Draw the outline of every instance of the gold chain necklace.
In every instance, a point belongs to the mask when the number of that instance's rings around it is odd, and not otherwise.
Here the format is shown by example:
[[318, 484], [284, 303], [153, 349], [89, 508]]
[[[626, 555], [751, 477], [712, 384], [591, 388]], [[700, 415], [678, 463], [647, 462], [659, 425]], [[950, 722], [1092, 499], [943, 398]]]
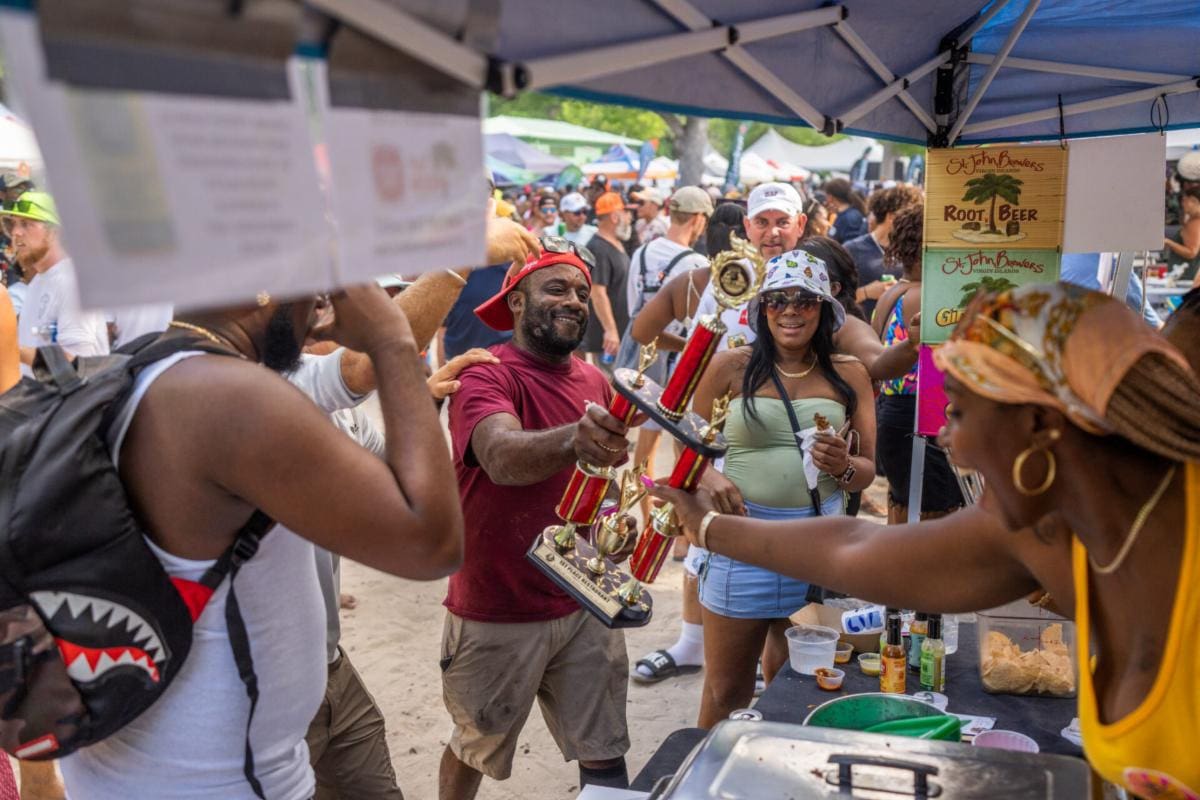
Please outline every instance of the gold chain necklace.
[[226, 339], [201, 326], [176, 320], [169, 322], [169, 327], [186, 330], [196, 333], [216, 344], [228, 348], [233, 349], [238, 356], [244, 359], [247, 358], [242, 353], [238, 352], [232, 343]]
[[793, 379], [798, 379], [806, 377], [807, 375], [811, 373], [817, 364], [817, 358], [815, 354], [813, 356], [812, 362], [808, 368], [802, 372], [798, 373], [791, 373], [787, 372], [780, 367], [778, 363], [774, 364], [776, 370], [785, 377]]
[[1172, 464], [1162, 482], [1154, 493], [1140, 509], [1120, 550], [1117, 555], [1109, 565], [1103, 566], [1099, 565], [1090, 554], [1088, 558], [1092, 569], [1099, 575], [1107, 576], [1119, 569], [1131, 550], [1149, 517], [1170, 485], [1176, 473], [1177, 465]]

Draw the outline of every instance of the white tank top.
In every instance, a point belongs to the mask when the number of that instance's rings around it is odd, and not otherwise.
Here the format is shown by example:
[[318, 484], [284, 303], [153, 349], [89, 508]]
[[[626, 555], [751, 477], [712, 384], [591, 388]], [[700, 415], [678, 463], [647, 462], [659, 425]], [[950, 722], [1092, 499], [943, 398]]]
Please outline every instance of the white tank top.
[[[192, 648], [182, 668], [164, 695], [142, 715], [111, 737], [60, 761], [69, 795], [74, 800], [128, 800], [133, 797], [160, 800], [255, 800], [242, 769], [249, 701], [235, 665], [225, 623], [225, 606], [229, 582], [223, 581], [195, 624]], [[255, 771], [268, 800], [306, 800], [315, 794], [315, 782], [304, 737], [323, 697], [327, 676], [325, 645], [325, 612], [316, 573], [313, 544], [278, 526], [265, 537], [256, 556], [241, 568], [236, 579], [238, 601], [248, 632], [260, 693], [250, 738], [255, 760]], [[200, 353], [187, 351], [147, 367], [138, 377], [134, 394], [113, 427], [109, 445], [115, 462], [136, 408], [152, 382], [175, 363]], [[149, 543], [169, 575], [196, 581], [213, 562], [181, 559]]]

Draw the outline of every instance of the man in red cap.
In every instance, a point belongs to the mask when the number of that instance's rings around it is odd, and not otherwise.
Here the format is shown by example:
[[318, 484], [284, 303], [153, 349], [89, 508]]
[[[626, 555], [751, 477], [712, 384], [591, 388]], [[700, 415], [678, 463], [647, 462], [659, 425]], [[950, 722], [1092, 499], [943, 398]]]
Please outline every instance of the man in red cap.
[[579, 760], [581, 783], [623, 787], [628, 783], [624, 757], [629, 745], [625, 711], [628, 668], [623, 633], [606, 628], [524, 559], [533, 539], [547, 526], [559, 522], [553, 510], [565, 489], [577, 459], [599, 466], [613, 466], [627, 457], [626, 426], [605, 411], [612, 390], [600, 370], [573, 356], [587, 329], [591, 275], [575, 246], [563, 239], [544, 239], [543, 254], [511, 268], [499, 293], [476, 309], [477, 316], [494, 329], [515, 331], [511, 341], [489, 348], [500, 363], [473, 365], [460, 374], [461, 388], [450, 400], [449, 423], [465, 524], [464, 566], [450, 578], [442, 650], [444, 702], [456, 726], [441, 762], [438, 793], [442, 800], [472, 800], [484, 774], [499, 781], [509, 777], [518, 738], [535, 698], [565, 760]]

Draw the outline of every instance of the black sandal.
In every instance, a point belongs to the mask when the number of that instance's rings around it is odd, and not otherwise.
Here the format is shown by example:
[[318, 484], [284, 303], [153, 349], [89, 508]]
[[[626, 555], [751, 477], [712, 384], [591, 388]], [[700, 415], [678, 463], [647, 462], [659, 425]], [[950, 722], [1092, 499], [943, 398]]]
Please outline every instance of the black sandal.
[[[637, 661], [631, 673], [633, 680], [645, 684], [653, 684], [671, 677], [698, 673], [703, 667], [699, 665], [690, 665], [678, 666], [669, 652], [665, 650], [656, 650], [648, 656]], [[644, 664], [651, 672], [651, 676], [645, 676], [636, 669]]]

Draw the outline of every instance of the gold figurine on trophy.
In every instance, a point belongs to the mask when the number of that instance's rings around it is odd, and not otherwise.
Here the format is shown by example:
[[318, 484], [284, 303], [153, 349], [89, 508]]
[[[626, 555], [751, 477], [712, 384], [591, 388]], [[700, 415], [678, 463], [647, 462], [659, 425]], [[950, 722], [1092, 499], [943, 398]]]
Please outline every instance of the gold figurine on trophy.
[[645, 462], [622, 474], [619, 492], [615, 510], [604, 518], [595, 530], [592, 543], [595, 549], [595, 555], [585, 564], [594, 575], [603, 575], [607, 569], [605, 559], [623, 549], [630, 536], [637, 533], [635, 520], [628, 513], [637, 505], [647, 493], [643, 480], [647, 466]]

